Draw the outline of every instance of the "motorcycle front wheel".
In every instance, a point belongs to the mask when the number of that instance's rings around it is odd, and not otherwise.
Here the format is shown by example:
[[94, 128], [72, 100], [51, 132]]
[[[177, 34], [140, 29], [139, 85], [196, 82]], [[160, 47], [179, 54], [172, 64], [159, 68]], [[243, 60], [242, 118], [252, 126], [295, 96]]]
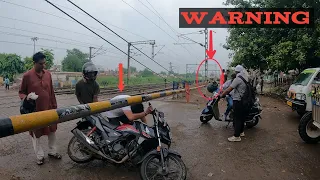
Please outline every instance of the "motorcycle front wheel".
[[67, 150], [68, 155], [74, 162], [79, 163], [86, 163], [92, 161], [94, 158], [93, 154], [83, 145], [81, 143], [74, 135], [70, 141], [69, 140], [68, 148], [68, 152]]
[[255, 117], [255, 120], [254, 120], [250, 122], [246, 123], [246, 127], [249, 129], [255, 127], [259, 122], [259, 117]]
[[164, 180], [162, 179], [171, 180], [184, 180], [186, 179], [187, 171], [185, 164], [179, 156], [172, 154], [168, 154], [168, 155], [165, 159], [166, 170], [164, 171], [162, 170], [161, 157], [160, 155], [153, 154], [146, 158], [143, 162], [140, 168], [140, 173], [142, 180]]
[[206, 123], [212, 119], [213, 117], [213, 115], [208, 115], [210, 116], [200, 116], [200, 120], [202, 123]]

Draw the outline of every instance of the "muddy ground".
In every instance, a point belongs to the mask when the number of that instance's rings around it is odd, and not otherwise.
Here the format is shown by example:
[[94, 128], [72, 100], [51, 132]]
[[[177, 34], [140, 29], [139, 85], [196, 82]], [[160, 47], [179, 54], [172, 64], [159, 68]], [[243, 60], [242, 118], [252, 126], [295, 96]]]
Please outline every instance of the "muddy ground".
[[[300, 138], [297, 131], [299, 116], [293, 112], [282, 101], [266, 97], [260, 97], [263, 108], [262, 120], [255, 128], [245, 131], [246, 137], [242, 138], [242, 142], [232, 143], [226, 139], [234, 133], [232, 127], [226, 128], [225, 122], [212, 121], [208, 124], [202, 125], [199, 120], [199, 115], [206, 102], [196, 92], [191, 96], [192, 103], [187, 104], [184, 100], [172, 100], [172, 99], [152, 101], [153, 106], [163, 111], [172, 129], [174, 143], [171, 147], [180, 153], [188, 169], [188, 180], [205, 180], [209, 179], [226, 180], [236, 180], [240, 179], [247, 180], [320, 180], [320, 145], [307, 145]], [[39, 180], [79, 180], [86, 179], [139, 180], [139, 169], [130, 169], [123, 167], [117, 167], [98, 160], [82, 165], [74, 163], [66, 154], [68, 143], [72, 136], [70, 131], [78, 120], [59, 124], [57, 134], [59, 150], [63, 156], [63, 160], [51, 160], [46, 156], [45, 165], [37, 166], [29, 134], [24, 133], [0, 139], [0, 180], [14, 179]], [[58, 97], [59, 106], [64, 106], [77, 103], [74, 97]], [[18, 108], [2, 108], [1, 116], [18, 114]], [[47, 153], [47, 139], [43, 136], [42, 141], [43, 148]], [[221, 102], [221, 110], [225, 110], [225, 102]]]

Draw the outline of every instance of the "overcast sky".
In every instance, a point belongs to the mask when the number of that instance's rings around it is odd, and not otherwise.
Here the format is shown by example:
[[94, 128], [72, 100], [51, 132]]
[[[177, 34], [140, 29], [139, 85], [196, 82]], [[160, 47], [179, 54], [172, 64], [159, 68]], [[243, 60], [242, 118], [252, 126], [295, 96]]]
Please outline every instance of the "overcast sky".
[[[155, 47], [155, 53], [159, 51], [162, 46], [165, 45], [156, 56], [154, 60], [169, 70], [169, 64], [171, 61], [175, 71], [181, 73], [185, 73], [186, 69], [186, 64], [199, 64], [204, 58], [204, 48], [197, 44], [174, 45], [174, 43], [190, 42], [177, 37], [176, 32], [183, 34], [186, 33], [196, 32], [204, 29], [187, 29], [179, 28], [179, 8], [208, 8], [225, 7], [222, 3], [226, 0], [74, 0], [73, 2], [104, 23], [117, 33], [130, 42], [150, 40], [155, 40], [157, 47]], [[93, 62], [105, 68], [114, 69], [121, 63], [127, 68], [127, 57], [120, 51], [113, 47], [97, 36], [43, 0], [0, 0], [0, 53], [15, 53], [23, 57], [33, 55], [33, 42], [30, 37], [36, 37], [40, 38], [36, 42], [36, 51], [43, 47], [53, 49], [55, 56], [55, 63], [60, 63], [66, 54], [66, 49], [77, 48], [84, 52], [88, 53], [90, 45], [98, 49], [102, 46], [106, 52], [93, 58]], [[115, 45], [125, 52], [127, 52], [127, 43], [88, 16], [84, 14], [74, 6], [65, 0], [50, 0], [55, 4], [78, 20]], [[228, 57], [229, 51], [223, 49], [222, 44], [224, 44], [228, 35], [227, 29], [210, 29], [216, 31], [214, 38], [214, 47], [217, 51], [215, 59], [219, 61], [224, 68], [230, 60]], [[167, 71], [143, 55], [138, 54], [133, 57], [156, 72]], [[151, 45], [135, 45], [151, 58]], [[204, 43], [204, 34], [191, 34], [187, 36], [200, 43]], [[133, 60], [131, 60], [131, 65], [141, 69], [145, 68]], [[157, 11], [166, 22], [166, 23], [157, 15]], [[132, 54], [139, 51], [133, 50]], [[93, 54], [96, 50], [97, 49], [93, 49]], [[208, 64], [214, 64], [213, 61]], [[171, 28], [166, 24], [167, 22]]]

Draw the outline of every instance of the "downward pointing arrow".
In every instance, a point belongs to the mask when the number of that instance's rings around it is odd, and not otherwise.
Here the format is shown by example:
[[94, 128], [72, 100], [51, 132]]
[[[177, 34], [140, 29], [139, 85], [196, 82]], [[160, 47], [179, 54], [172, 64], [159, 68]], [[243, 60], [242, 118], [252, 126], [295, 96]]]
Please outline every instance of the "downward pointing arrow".
[[213, 59], [214, 54], [215, 56], [216, 50], [213, 50], [213, 43], [212, 30], [210, 30], [209, 39], [209, 49], [206, 50], [207, 56], [208, 54], [209, 59]]
[[120, 91], [121, 92], [122, 92], [124, 88], [123, 79], [123, 67], [122, 63], [119, 63], [119, 78], [118, 87]]

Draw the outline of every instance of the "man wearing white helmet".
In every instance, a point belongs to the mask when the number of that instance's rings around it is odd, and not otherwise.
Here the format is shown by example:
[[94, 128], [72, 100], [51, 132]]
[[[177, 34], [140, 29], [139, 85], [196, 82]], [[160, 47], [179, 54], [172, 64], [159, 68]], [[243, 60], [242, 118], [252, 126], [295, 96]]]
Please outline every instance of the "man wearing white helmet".
[[100, 89], [99, 85], [96, 81], [96, 76], [97, 78], [98, 71], [95, 65], [91, 62], [88, 62], [83, 65], [82, 70], [83, 75], [83, 79], [82, 79], [76, 83], [75, 93], [80, 104], [85, 104], [95, 102], [99, 101], [98, 100], [98, 94], [100, 93]]
[[230, 86], [220, 95], [220, 97], [224, 97], [228, 94], [233, 90], [233, 99], [234, 119], [235, 126], [234, 131], [234, 136], [228, 138], [229, 141], [233, 142], [237, 142], [241, 141], [241, 137], [239, 136], [245, 136], [244, 132], [244, 122], [246, 114], [245, 109], [241, 103], [241, 99], [244, 94], [245, 94], [246, 90], [246, 84], [243, 80], [248, 81], [248, 77], [247, 73], [243, 67], [244, 66], [238, 65], [235, 67], [236, 77], [232, 82]]

